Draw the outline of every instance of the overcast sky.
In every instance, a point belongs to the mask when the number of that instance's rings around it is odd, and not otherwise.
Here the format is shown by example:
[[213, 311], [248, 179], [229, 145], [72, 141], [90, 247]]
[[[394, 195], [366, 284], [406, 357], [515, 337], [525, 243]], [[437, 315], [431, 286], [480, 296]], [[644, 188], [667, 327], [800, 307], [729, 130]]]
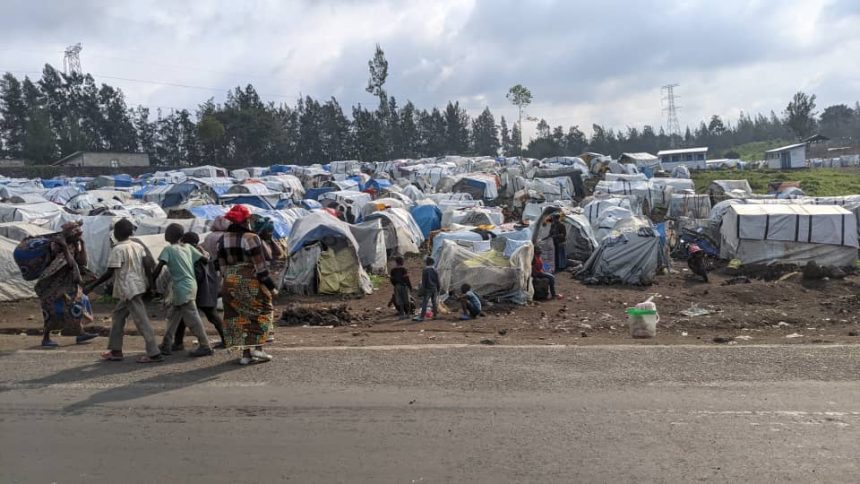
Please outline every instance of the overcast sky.
[[[841, 102], [853, 104], [860, 96], [860, 0], [633, 0], [623, 1], [483, 0], [381, 1], [345, 0], [319, 1], [29, 0], [3, 0], [0, 21], [0, 70], [36, 74], [46, 62], [61, 68], [64, 46], [82, 41], [81, 65], [99, 81], [122, 87], [130, 104], [168, 108], [193, 108], [208, 97], [223, 100], [225, 88], [251, 82], [266, 100], [292, 103], [301, 94], [323, 99], [334, 96], [346, 107], [358, 102], [375, 106], [375, 101], [364, 89], [368, 78], [367, 62], [379, 42], [390, 64], [387, 91], [402, 103], [408, 99], [423, 108], [458, 100], [474, 114], [488, 105], [497, 116], [515, 117], [515, 109], [504, 99], [508, 88], [518, 82], [530, 88], [535, 99], [527, 114], [566, 126], [577, 124], [589, 133], [592, 122], [613, 127], [663, 125], [660, 85], [678, 82], [681, 127], [716, 113], [732, 121], [741, 112], [781, 112], [794, 92], [802, 90], [817, 94], [820, 107]], [[184, 88], [168, 83], [215, 89]]]

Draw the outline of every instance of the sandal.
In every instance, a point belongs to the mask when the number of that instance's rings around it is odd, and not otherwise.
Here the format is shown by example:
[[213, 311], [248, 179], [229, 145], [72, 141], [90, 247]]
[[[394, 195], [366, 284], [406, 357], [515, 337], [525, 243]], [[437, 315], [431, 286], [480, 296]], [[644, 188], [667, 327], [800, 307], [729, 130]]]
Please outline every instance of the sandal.
[[143, 356], [136, 361], [139, 363], [152, 363], [161, 362], [165, 361], [163, 356], [159, 354], [160, 355], [150, 356]]
[[117, 353], [113, 351], [107, 351], [109, 352], [102, 353], [100, 357], [104, 361], [123, 361], [124, 358], [121, 352]]

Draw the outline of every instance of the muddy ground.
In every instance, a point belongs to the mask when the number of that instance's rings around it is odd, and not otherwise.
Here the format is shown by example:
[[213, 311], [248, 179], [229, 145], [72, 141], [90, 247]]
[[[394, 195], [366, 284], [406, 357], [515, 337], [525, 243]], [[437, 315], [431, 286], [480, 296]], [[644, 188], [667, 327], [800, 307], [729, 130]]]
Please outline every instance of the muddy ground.
[[[286, 307], [293, 310], [293, 324], [302, 318], [320, 326], [280, 326], [276, 328], [276, 346], [346, 346], [412, 344], [497, 344], [512, 345], [535, 344], [726, 344], [847, 343], [860, 342], [857, 310], [860, 305], [860, 275], [838, 280], [805, 281], [799, 273], [786, 275], [783, 280], [768, 281], [753, 279], [748, 283], [725, 285], [733, 276], [727, 268], [714, 271], [709, 285], [693, 279], [682, 262], [675, 262], [675, 273], [657, 277], [657, 283], [649, 287], [609, 286], [586, 286], [565, 273], [558, 277], [558, 288], [564, 299], [519, 306], [504, 304], [489, 304], [485, 316], [472, 321], [459, 321], [456, 313], [442, 314], [438, 320], [419, 323], [398, 320], [393, 309], [387, 306], [392, 291], [386, 279], [377, 279], [379, 287], [372, 295], [361, 298], [281, 295], [276, 304], [276, 318]], [[7, 345], [18, 346], [8, 339], [38, 343], [35, 337], [23, 337], [20, 333], [39, 334], [41, 314], [36, 300], [0, 304], [0, 330]], [[643, 340], [632, 339], [626, 326], [625, 309], [653, 295], [660, 315], [657, 338]], [[112, 303], [106, 299], [95, 299], [95, 325], [106, 336]], [[165, 325], [163, 308], [153, 303], [149, 309], [157, 333], [162, 333]], [[420, 279], [420, 259], [412, 257], [407, 263], [414, 282]], [[689, 316], [682, 313], [694, 306], [709, 311], [707, 315]], [[134, 334], [134, 326], [129, 322], [126, 333]]]

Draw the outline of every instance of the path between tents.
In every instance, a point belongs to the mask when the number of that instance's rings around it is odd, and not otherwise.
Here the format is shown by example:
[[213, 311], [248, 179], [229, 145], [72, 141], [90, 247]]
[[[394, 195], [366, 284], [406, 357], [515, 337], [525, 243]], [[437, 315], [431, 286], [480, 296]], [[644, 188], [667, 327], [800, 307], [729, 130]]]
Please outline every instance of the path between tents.
[[[781, 280], [767, 281], [753, 279], [736, 284], [728, 284], [730, 276], [716, 270], [709, 285], [691, 279], [688, 272], [681, 272], [658, 277], [656, 284], [649, 287], [583, 285], [566, 274], [559, 275], [558, 285], [564, 299], [519, 306], [503, 304], [488, 305], [486, 316], [470, 321], [460, 321], [455, 313], [442, 314], [438, 320], [419, 323], [398, 320], [392, 308], [388, 307], [392, 289], [386, 278], [377, 279], [379, 286], [373, 294], [359, 299], [343, 297], [282, 295], [276, 305], [276, 319], [289, 306], [313, 326], [277, 326], [274, 347], [295, 347], [451, 344], [548, 345], [663, 344], [746, 344], [847, 343], [860, 342], [857, 312], [860, 307], [860, 276], [851, 276], [841, 280], [804, 281], [799, 273]], [[20, 349], [38, 347], [42, 313], [36, 299], [0, 304], [0, 349]], [[632, 340], [626, 326], [625, 309], [653, 295], [661, 316], [656, 339]], [[111, 301], [95, 300], [95, 325], [105, 337], [110, 327]], [[164, 327], [164, 309], [155, 303], [148, 307], [157, 333], [162, 335]], [[414, 282], [420, 278], [420, 258], [410, 258], [407, 263]], [[72, 344], [72, 338], [58, 337], [63, 346]], [[139, 345], [139, 338], [130, 337], [126, 344]], [[130, 321], [126, 328], [127, 334], [136, 334]]]

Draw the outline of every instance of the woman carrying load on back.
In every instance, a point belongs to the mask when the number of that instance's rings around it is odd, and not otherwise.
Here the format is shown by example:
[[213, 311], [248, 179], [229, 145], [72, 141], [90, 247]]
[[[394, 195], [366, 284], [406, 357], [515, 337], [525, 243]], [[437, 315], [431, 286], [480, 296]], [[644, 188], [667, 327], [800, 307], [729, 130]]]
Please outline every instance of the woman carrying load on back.
[[83, 332], [82, 322], [89, 307], [89, 302], [82, 290], [82, 275], [87, 265], [87, 255], [85, 245], [82, 239], [82, 222], [68, 222], [62, 226], [62, 230], [51, 243], [52, 260], [42, 273], [35, 286], [35, 291], [40, 301], [44, 320], [44, 329], [42, 347], [51, 348], [59, 345], [50, 339], [50, 331], [57, 331], [66, 336], [76, 336], [76, 343], [80, 344], [99, 335]]
[[273, 308], [272, 297], [278, 293], [270, 276], [262, 242], [259, 236], [251, 230], [249, 223], [250, 210], [242, 205], [235, 205], [225, 216], [231, 223], [219, 244], [218, 251], [219, 266], [223, 276], [222, 295], [224, 309], [225, 341], [227, 347], [239, 347], [243, 349], [243, 356], [238, 363], [245, 365], [270, 361], [272, 357], [261, 350], [273, 323]]

